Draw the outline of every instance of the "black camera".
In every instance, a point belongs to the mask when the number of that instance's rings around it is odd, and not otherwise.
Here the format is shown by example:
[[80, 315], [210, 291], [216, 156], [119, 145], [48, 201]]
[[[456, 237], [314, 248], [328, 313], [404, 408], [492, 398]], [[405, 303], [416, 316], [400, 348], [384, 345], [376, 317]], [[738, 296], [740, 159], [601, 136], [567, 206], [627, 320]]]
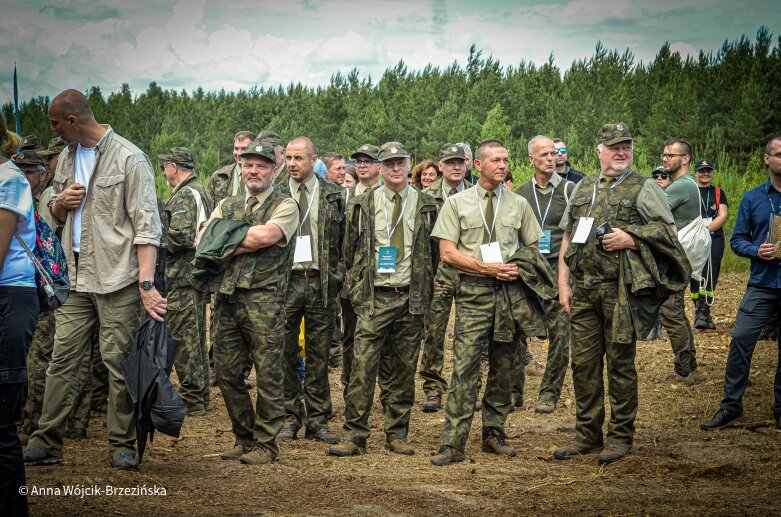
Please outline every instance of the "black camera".
[[602, 239], [605, 234], [612, 233], [612, 228], [606, 221], [599, 226], [597, 227], [596, 232], [596, 238], [597, 242], [596, 247], [600, 250], [605, 251], [602, 244]]

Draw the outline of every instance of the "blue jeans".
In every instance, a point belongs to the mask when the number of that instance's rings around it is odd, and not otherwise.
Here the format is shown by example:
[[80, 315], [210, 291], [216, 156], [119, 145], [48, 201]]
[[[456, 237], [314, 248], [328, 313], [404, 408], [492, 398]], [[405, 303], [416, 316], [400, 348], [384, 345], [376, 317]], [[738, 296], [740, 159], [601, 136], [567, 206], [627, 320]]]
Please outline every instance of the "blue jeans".
[[[721, 409], [733, 415], [741, 414], [743, 410], [742, 400], [748, 381], [752, 356], [760, 333], [765, 324], [771, 321], [777, 322], [781, 314], [781, 289], [774, 289], [748, 285], [737, 314], [725, 370], [724, 398], [721, 403]], [[775, 419], [781, 418], [781, 344], [774, 385], [774, 399], [773, 414]]]

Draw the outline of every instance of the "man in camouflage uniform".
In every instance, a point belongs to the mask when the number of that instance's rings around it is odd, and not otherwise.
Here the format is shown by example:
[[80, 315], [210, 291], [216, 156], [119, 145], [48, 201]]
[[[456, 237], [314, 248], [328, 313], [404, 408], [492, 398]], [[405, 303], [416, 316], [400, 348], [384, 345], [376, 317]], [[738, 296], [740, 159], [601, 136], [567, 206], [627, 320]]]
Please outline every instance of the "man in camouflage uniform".
[[242, 181], [242, 174], [240, 162], [241, 153], [257, 138], [256, 134], [249, 131], [240, 131], [235, 134], [233, 142], [233, 154], [234, 162], [219, 169], [212, 174], [207, 186], [207, 191], [215, 206], [225, 198], [244, 193], [244, 187]]
[[[425, 328], [420, 375], [423, 381], [423, 390], [426, 397], [421, 406], [423, 412], [434, 412], [440, 410], [442, 403], [442, 395], [447, 388], [447, 382], [443, 376], [445, 335], [458, 278], [458, 271], [449, 265], [439, 264], [436, 270], [434, 281], [432, 302], [426, 315]], [[423, 191], [435, 198], [439, 210], [448, 198], [472, 186], [464, 177], [466, 170], [466, 156], [464, 147], [448, 143], [439, 150], [439, 168], [443, 176]]]
[[[641, 240], [639, 245], [634, 235], [655, 226], [674, 241], [673, 218], [663, 193], [654, 180], [632, 170], [633, 140], [626, 123], [605, 124], [598, 133], [599, 143], [597, 149], [601, 170], [599, 176], [586, 176], [577, 185], [561, 223], [564, 234], [560, 252], [558, 281], [561, 304], [571, 319], [572, 370], [576, 401], [576, 427], [574, 440], [554, 453], [555, 459], [564, 460], [586, 454], [599, 452], [599, 464], [614, 463], [634, 451], [633, 439], [638, 401], [635, 361], [637, 332], [634, 326], [637, 304], [629, 301], [624, 294], [631, 287], [625, 284], [624, 262], [634, 259], [633, 251], [648, 247], [653, 241]], [[602, 426], [605, 418], [603, 372], [606, 360], [611, 414], [607, 432], [607, 441], [603, 441]], [[605, 223], [613, 229], [598, 241], [596, 229]], [[634, 277], [643, 267], [632, 267], [630, 273]]]
[[174, 365], [179, 381], [179, 392], [186, 406], [188, 416], [203, 416], [209, 407], [209, 389], [210, 381], [208, 352], [204, 338], [205, 312], [204, 297], [192, 286], [192, 271], [197, 230], [213, 209], [211, 198], [204, 187], [197, 180], [193, 155], [187, 147], [174, 147], [166, 154], [157, 155], [162, 162], [162, 173], [173, 190], [165, 205], [166, 230], [164, 236], [168, 249], [165, 267], [165, 275], [169, 281], [167, 326], [172, 339], [176, 342]]
[[[313, 142], [308, 137], [298, 137], [288, 143], [285, 157], [290, 180], [279, 191], [289, 195], [299, 204], [299, 224], [294, 247], [294, 261], [285, 301], [285, 425], [277, 437], [279, 441], [295, 439], [299, 428], [305, 425], [307, 438], [328, 443], [338, 443], [339, 438], [328, 429], [326, 417], [331, 408], [328, 369], [330, 343], [333, 330], [335, 308], [334, 303], [342, 282], [339, 262], [344, 230], [343, 220], [344, 214], [343, 189], [314, 174], [313, 169], [317, 156]], [[306, 367], [303, 389], [296, 366], [296, 362], [300, 351], [299, 336], [302, 317], [305, 319], [304, 330], [305, 335]], [[305, 421], [300, 420], [305, 413]]]
[[505, 263], [522, 246], [534, 247], [542, 232], [527, 201], [502, 187], [509, 165], [507, 149], [500, 141], [487, 140], [476, 149], [474, 164], [479, 173], [479, 180], [475, 187], [449, 197], [442, 207], [432, 237], [438, 240], [442, 262], [457, 269], [460, 276], [455, 296], [456, 308], [455, 336], [453, 344], [453, 370], [445, 413], [445, 421], [439, 453], [431, 458], [431, 464], [441, 466], [464, 460], [464, 452], [476, 404], [483, 351], [488, 350], [489, 372], [482, 404], [482, 451], [512, 457], [517, 453], [506, 441], [504, 423], [511, 406], [510, 377], [517, 343], [494, 340], [495, 315], [499, 299], [505, 292], [502, 282], [520, 282], [518, 266]]
[[[543, 230], [544, 237], [538, 243], [540, 251], [554, 271], [558, 272], [558, 261], [563, 232], [559, 225], [575, 186], [573, 182], [568, 181], [558, 174], [554, 173], [558, 155], [554, 141], [540, 134], [528, 142], [529, 159], [534, 168], [534, 176], [514, 191], [524, 198], [533, 207], [536, 218]], [[548, 353], [546, 365], [539, 391], [539, 400], [534, 412], [545, 414], [553, 412], [559, 399], [569, 360], [569, 319], [558, 301], [553, 301], [545, 306], [545, 320], [548, 336]], [[523, 392], [525, 380], [524, 363], [524, 353], [527, 348], [525, 344], [519, 347], [515, 362], [512, 387], [515, 407], [523, 407]]]
[[[285, 415], [283, 382], [284, 301], [293, 258], [291, 243], [298, 225], [298, 207], [293, 199], [272, 189], [272, 177], [276, 159], [272, 145], [255, 142], [241, 155], [242, 176], [247, 192], [223, 200], [212, 213], [209, 223], [216, 219], [245, 221], [250, 227], [246, 236], [234, 253], [221, 279], [215, 303], [215, 335], [221, 338], [213, 345], [218, 387], [223, 395], [236, 439], [234, 448], [220, 455], [224, 460], [238, 460], [247, 464], [264, 464], [272, 462], [278, 454], [275, 438], [283, 426]], [[244, 373], [249, 363], [255, 366], [257, 374], [257, 393], [255, 410], [244, 384]]]
[[370, 431], [368, 420], [373, 403], [376, 380], [381, 363], [385, 362], [388, 371], [387, 398], [384, 405], [385, 419], [386, 449], [397, 454], [411, 455], [416, 452], [407, 443], [408, 428], [415, 391], [414, 379], [422, 333], [423, 315], [430, 301], [433, 277], [432, 273], [437, 256], [430, 239], [437, 213], [436, 201], [408, 185], [409, 155], [400, 142], [387, 142], [378, 150], [384, 186], [369, 191], [351, 200], [348, 209], [347, 220], [350, 227], [344, 249], [347, 285], [358, 320], [355, 334], [353, 368], [346, 401], [346, 412], [341, 444], [329, 448], [328, 453], [337, 457], [364, 454]]

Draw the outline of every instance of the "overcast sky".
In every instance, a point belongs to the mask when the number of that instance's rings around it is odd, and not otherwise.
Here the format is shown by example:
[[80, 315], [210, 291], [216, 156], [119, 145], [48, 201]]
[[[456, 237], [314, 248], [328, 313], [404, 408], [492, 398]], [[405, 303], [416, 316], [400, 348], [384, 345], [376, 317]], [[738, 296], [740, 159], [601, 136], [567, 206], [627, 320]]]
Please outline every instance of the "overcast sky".
[[13, 62], [18, 64], [20, 100], [40, 95], [52, 97], [65, 88], [85, 90], [95, 84], [107, 94], [127, 82], [135, 95], [142, 93], [153, 80], [165, 89], [233, 90], [298, 82], [308, 85], [326, 85], [333, 73], [357, 68], [362, 77], [370, 75], [377, 82], [385, 69], [403, 59], [412, 70], [430, 63], [444, 67], [455, 61], [464, 66], [472, 43], [507, 66], [525, 60], [543, 64], [552, 52], [556, 63], [563, 71], [576, 59], [591, 56], [599, 39], [609, 48], [632, 50], [637, 61], [650, 61], [665, 41], [682, 54], [698, 55], [699, 49], [717, 50], [726, 39], [732, 40], [746, 33], [753, 41], [758, 26], [768, 26], [776, 43], [781, 27], [781, 10], [777, 0], [397, 0], [379, 1], [283, 0], [181, 1], [147, 0], [75, 0], [45, 3], [33, 0], [3, 0], [0, 12], [0, 105], [12, 99]]

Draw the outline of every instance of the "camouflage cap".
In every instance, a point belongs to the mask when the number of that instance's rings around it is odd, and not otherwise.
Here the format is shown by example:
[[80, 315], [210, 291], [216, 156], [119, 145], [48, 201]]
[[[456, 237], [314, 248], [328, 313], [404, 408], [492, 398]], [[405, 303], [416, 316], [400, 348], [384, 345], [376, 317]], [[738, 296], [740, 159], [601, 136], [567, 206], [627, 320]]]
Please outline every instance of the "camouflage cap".
[[256, 156], [260, 156], [270, 161], [271, 163], [276, 164], [276, 155], [274, 149], [274, 145], [277, 145], [269, 142], [262, 142], [259, 137], [246, 148], [240, 157], [244, 157], [252, 155]]
[[262, 130], [256, 140], [256, 141], [261, 143], [270, 144], [274, 146], [284, 146], [285, 144], [281, 136], [275, 132], [270, 130]]
[[661, 164], [660, 166], [657, 166], [652, 172], [652, 174], [658, 173], [662, 173], [664, 172], [664, 168]]
[[385, 142], [379, 149], [378, 158], [379, 162], [397, 158], [409, 158], [410, 156], [402, 144], [396, 141]]
[[439, 161], [445, 162], [454, 159], [459, 159], [466, 160], [466, 156], [464, 147], [454, 144], [448, 143], [443, 145], [439, 152]]
[[38, 153], [47, 158], [52, 155], [59, 154], [67, 146], [66, 142], [59, 136], [50, 140], [49, 144], [47, 149]]
[[350, 156], [351, 159], [355, 159], [358, 155], [366, 155], [377, 161], [379, 153], [379, 149], [377, 146], [370, 144], [363, 144], [353, 153]]
[[170, 154], [161, 154], [157, 155], [158, 159], [167, 162], [172, 162], [181, 167], [188, 169], [193, 169], [195, 165], [193, 156], [190, 150], [185, 147], [175, 147], [170, 149]]
[[17, 165], [22, 165], [45, 166], [45, 161], [43, 157], [38, 152], [28, 149], [19, 151], [13, 158], [14, 163]]
[[625, 141], [634, 141], [628, 127], [625, 123], [619, 122], [617, 123], [604, 124], [598, 133], [599, 144], [611, 145]]
[[20, 151], [30, 150], [43, 149], [43, 145], [41, 139], [34, 135], [28, 135], [23, 137], [20, 147]]
[[714, 166], [713, 161], [705, 159], [700, 159], [702, 160], [697, 161], [694, 168], [695, 171], [699, 171], [703, 169], [708, 169], [713, 170]]

